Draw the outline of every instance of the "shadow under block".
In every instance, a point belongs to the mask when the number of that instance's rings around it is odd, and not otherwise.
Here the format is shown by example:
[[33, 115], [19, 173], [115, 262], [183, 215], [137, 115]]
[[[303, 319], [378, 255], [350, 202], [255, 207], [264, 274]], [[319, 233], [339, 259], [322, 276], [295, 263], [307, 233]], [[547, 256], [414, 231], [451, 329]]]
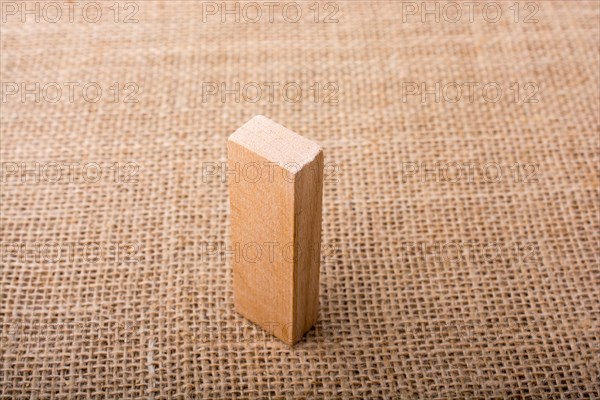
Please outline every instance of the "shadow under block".
[[286, 343], [293, 345], [316, 323], [318, 312], [321, 231], [323, 171], [323, 156], [320, 146], [263, 116], [256, 116], [241, 127], [228, 138], [228, 180], [230, 197], [234, 303], [237, 311], [245, 317]]

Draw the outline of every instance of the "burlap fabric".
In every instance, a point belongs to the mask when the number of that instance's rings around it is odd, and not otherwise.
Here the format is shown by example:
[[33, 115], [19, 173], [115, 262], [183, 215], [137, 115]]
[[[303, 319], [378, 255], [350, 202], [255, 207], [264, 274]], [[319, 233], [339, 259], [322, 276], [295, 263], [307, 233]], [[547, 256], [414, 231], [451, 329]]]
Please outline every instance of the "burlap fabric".
[[[282, 15], [283, 2], [272, 13], [261, 2], [262, 20], [253, 24], [256, 9], [222, 19], [221, 4], [184, 1], [95, 2], [102, 5], [102, 18], [95, 23], [96, 5], [59, 3], [64, 15], [56, 23], [56, 10], [40, 2], [39, 22], [4, 0], [1, 30], [1, 151], [2, 163], [0, 305], [1, 332], [0, 397], [4, 399], [197, 398], [599, 398], [599, 198], [598, 194], [599, 66], [599, 2], [563, 2], [494, 2], [504, 11], [500, 20], [480, 2], [470, 18], [468, 6], [458, 2], [462, 18], [445, 3], [362, 1], [326, 3], [300, 3], [304, 14], [296, 24], [293, 5]], [[226, 137], [255, 114], [264, 114], [323, 145], [327, 164], [324, 193], [323, 245], [319, 323], [292, 349], [238, 316], [232, 304], [227, 187], [220, 170], [226, 158]], [[423, 18], [422, 7], [441, 11]]]

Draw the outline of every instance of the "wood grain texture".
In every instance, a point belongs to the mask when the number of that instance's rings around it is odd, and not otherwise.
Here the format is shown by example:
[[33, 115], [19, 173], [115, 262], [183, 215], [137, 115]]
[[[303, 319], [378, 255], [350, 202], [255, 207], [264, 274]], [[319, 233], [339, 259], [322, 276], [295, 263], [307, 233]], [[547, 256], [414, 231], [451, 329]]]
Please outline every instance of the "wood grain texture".
[[238, 312], [285, 342], [291, 345], [298, 341], [317, 320], [318, 308], [323, 175], [323, 153], [318, 145], [265, 117], [256, 116], [231, 135], [228, 141], [228, 158], [231, 228], [234, 298], [235, 305]]

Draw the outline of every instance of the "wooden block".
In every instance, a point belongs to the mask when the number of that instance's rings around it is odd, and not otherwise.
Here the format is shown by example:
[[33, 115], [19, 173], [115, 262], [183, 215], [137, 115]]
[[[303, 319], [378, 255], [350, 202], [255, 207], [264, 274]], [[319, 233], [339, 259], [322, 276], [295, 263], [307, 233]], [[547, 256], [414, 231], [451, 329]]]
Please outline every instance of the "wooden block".
[[323, 167], [323, 155], [320, 146], [263, 116], [256, 116], [241, 127], [228, 138], [228, 178], [230, 199], [234, 302], [238, 312], [288, 344], [293, 345], [306, 333], [317, 320], [318, 309], [322, 203]]

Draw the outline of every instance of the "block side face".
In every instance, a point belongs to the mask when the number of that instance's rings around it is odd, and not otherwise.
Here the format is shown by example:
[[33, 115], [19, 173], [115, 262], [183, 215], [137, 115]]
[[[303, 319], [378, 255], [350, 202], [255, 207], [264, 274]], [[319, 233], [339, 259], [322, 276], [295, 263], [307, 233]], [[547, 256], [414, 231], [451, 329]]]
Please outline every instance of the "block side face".
[[237, 143], [255, 152], [255, 153], [268, 160], [275, 163], [293, 173], [295, 173], [308, 163], [312, 162], [321, 150], [318, 144], [267, 118], [259, 115], [254, 117], [230, 136], [229, 140]]
[[294, 181], [288, 172], [241, 145], [232, 141], [228, 141], [228, 170], [236, 172], [228, 174], [231, 220], [231, 242], [229, 248], [233, 250], [229, 257], [232, 261], [234, 301], [237, 311], [244, 316], [287, 343], [291, 341], [287, 331], [292, 331], [288, 328], [293, 322], [293, 289]]
[[318, 316], [321, 234], [323, 181], [324, 159], [321, 151], [314, 161], [304, 167], [296, 177], [295, 188], [295, 248], [297, 252], [297, 261], [294, 271], [294, 339], [298, 340], [316, 323]]

